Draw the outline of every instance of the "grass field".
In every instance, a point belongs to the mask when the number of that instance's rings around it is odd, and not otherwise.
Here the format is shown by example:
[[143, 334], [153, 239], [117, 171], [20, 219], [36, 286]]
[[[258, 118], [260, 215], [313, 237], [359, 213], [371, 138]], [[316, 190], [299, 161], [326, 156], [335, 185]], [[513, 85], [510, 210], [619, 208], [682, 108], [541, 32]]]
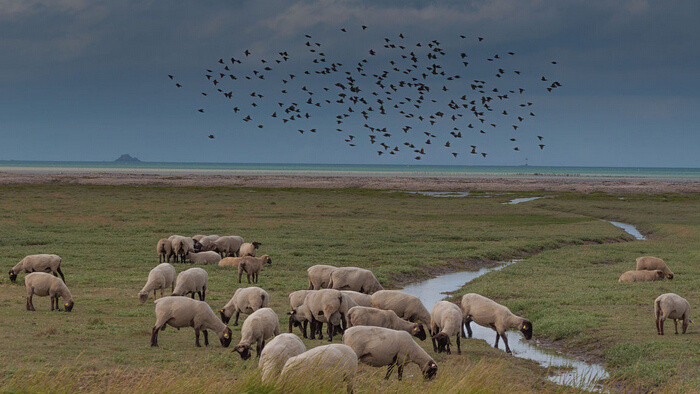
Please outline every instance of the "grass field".
[[[5, 272], [0, 279], [0, 335], [2, 339], [0, 391], [217, 391], [276, 392], [282, 387], [260, 385], [255, 359], [245, 361], [216, 342], [208, 348], [194, 348], [194, 331], [168, 329], [159, 336], [160, 349], [148, 348], [150, 331], [155, 320], [152, 303], [140, 304], [136, 296], [156, 262], [155, 245], [158, 239], [172, 234], [234, 234], [262, 242], [261, 252], [272, 255], [273, 265], [263, 269], [259, 285], [267, 290], [285, 331], [288, 292], [308, 287], [305, 268], [314, 264], [351, 265], [371, 268], [387, 288], [478, 260], [495, 261], [529, 255], [524, 261], [476, 280], [456, 295], [474, 291], [496, 299], [533, 321], [535, 336], [575, 353], [591, 354], [608, 364], [612, 388], [687, 392], [700, 390], [700, 327], [692, 324], [687, 335], [673, 336], [672, 322], [667, 322], [665, 337], [656, 336], [652, 310], [653, 298], [667, 291], [685, 296], [696, 309], [700, 300], [700, 195], [621, 195], [557, 193], [556, 197], [515, 205], [500, 204], [516, 195], [473, 194], [465, 198], [434, 198], [417, 195], [352, 189], [347, 190], [62, 186], [23, 186], [0, 188], [0, 239], [4, 240], [0, 262]], [[462, 356], [437, 355], [438, 378], [424, 383], [416, 366], [407, 367], [403, 382], [382, 380], [384, 370], [361, 366], [354, 386], [357, 392], [433, 391], [438, 392], [549, 391], [563, 390], [546, 380], [546, 371], [531, 362], [511, 357], [481, 341], [465, 341]], [[48, 298], [35, 298], [36, 313], [25, 312], [24, 273], [11, 285], [5, 273], [27, 253], [55, 253], [63, 256], [63, 269], [76, 303], [72, 313], [50, 313]], [[673, 281], [618, 284], [619, 273], [634, 268], [634, 257], [648, 254], [663, 257], [677, 276]], [[234, 271], [205, 265], [210, 277], [206, 301], [216, 310], [225, 304], [239, 285]], [[636, 224], [651, 240], [639, 242], [598, 217]], [[298, 391], [333, 387], [305, 383]], [[234, 344], [240, 339], [239, 327], [234, 327]], [[306, 341], [307, 347], [328, 343]]]

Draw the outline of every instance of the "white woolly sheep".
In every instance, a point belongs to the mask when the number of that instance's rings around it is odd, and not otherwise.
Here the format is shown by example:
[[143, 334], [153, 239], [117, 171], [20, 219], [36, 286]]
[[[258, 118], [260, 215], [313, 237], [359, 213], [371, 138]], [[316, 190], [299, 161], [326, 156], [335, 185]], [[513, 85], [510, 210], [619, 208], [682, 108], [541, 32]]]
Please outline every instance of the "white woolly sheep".
[[205, 235], [198, 234], [200, 235], [195, 235], [191, 237], [194, 240], [201, 243], [201, 239], [205, 237]]
[[296, 381], [309, 381], [309, 379], [303, 379], [306, 375], [308, 378], [322, 376], [324, 381], [331, 381], [340, 380], [347, 383], [347, 393], [353, 393], [352, 382], [356, 373], [358, 362], [358, 358], [353, 349], [346, 345], [338, 344], [330, 344], [328, 345], [316, 347], [296, 356], [289, 358], [286, 362], [279, 377], [283, 380], [292, 376], [296, 377]]
[[289, 294], [290, 308], [290, 312], [288, 312], [289, 318], [289, 333], [293, 332], [293, 326], [299, 327], [300, 330], [304, 338], [307, 338], [307, 329], [308, 323], [312, 321], [310, 312], [307, 307], [308, 314], [303, 312], [298, 313], [297, 309], [302, 305], [306, 297], [312, 290], [298, 290]]
[[329, 288], [340, 290], [351, 290], [363, 293], [370, 294], [379, 291], [384, 289], [371, 271], [365, 269], [354, 267], [341, 267], [332, 271], [329, 284]]
[[197, 293], [201, 301], [204, 301], [206, 296], [206, 291], [208, 279], [208, 274], [204, 269], [197, 267], [183, 271], [177, 275], [176, 285], [171, 295], [174, 296], [185, 296], [191, 293], [191, 298], [194, 299], [195, 293]]
[[204, 251], [214, 251], [216, 247], [215, 242], [219, 237], [218, 235], [208, 235], [203, 237], [199, 240], [199, 241], [201, 245], [201, 250]]
[[[304, 304], [294, 307], [288, 314], [289, 316], [289, 331], [291, 334], [293, 325], [299, 328], [304, 338], [307, 338], [307, 330], [308, 324], [313, 322], [314, 318], [308, 306]], [[318, 339], [322, 339], [322, 334], [320, 334], [320, 328], [313, 332], [314, 340], [317, 331], [320, 335]]]
[[303, 353], [306, 351], [306, 347], [300, 338], [294, 334], [284, 333], [276, 336], [265, 346], [260, 355], [258, 366], [262, 370], [262, 374], [261, 378], [262, 382], [268, 384], [272, 382], [274, 377], [278, 376], [288, 359]]
[[351, 347], [355, 352], [359, 361], [374, 367], [389, 366], [385, 378], [389, 378], [394, 368], [398, 366], [398, 380], [402, 379], [404, 366], [411, 362], [418, 365], [425, 379], [432, 379], [438, 370], [438, 366], [432, 358], [412, 339], [411, 335], [404, 331], [399, 331], [381, 327], [361, 326], [356, 326], [347, 329], [343, 336], [343, 343]]
[[258, 283], [259, 274], [262, 268], [265, 263], [271, 266], [272, 261], [269, 255], [264, 255], [260, 257], [254, 257], [248, 256], [242, 257], [238, 265], [238, 283], [241, 283], [242, 273], [246, 272], [248, 283], [250, 285], [252, 277], [253, 283]]
[[359, 306], [372, 307], [371, 295], [349, 290], [343, 290], [340, 292], [349, 297]]
[[259, 242], [253, 242], [251, 243], [243, 243], [240, 247], [238, 253], [239, 256], [251, 256], [255, 257], [257, 252], [257, 250], [262, 244]]
[[235, 311], [235, 317], [234, 326], [237, 326], [240, 313], [251, 314], [257, 310], [268, 306], [269, 300], [269, 296], [266, 291], [259, 287], [238, 288], [231, 299], [223, 308], [219, 310], [222, 321], [227, 325]]
[[688, 301], [682, 297], [674, 293], [665, 293], [656, 298], [654, 304], [654, 310], [656, 321], [657, 333], [660, 335], [664, 335], [664, 323], [666, 319], [673, 319], [674, 322], [675, 334], [678, 334], [678, 320], [682, 320], [682, 333], [685, 334], [690, 323], [692, 322], [689, 317], [690, 311], [690, 305]]
[[348, 311], [347, 322], [347, 327], [360, 326], [372, 326], [389, 328], [394, 330], [405, 331], [411, 335], [423, 340], [427, 338], [425, 331], [420, 323], [412, 323], [400, 318], [396, 313], [391, 310], [383, 310], [371, 307], [357, 306], [352, 308]]
[[178, 235], [173, 235], [168, 238], [170, 240], [172, 247], [172, 253], [174, 254], [175, 262], [179, 262], [184, 263], [186, 255], [190, 252], [195, 251], [195, 241], [191, 238]]
[[400, 318], [416, 323], [420, 323], [426, 326], [431, 336], [430, 327], [430, 314], [418, 297], [413, 296], [398, 290], [383, 290], [372, 294], [371, 299], [373, 307], [381, 309], [394, 311]]
[[154, 296], [154, 301], [156, 298], [156, 291], [159, 289], [163, 298], [164, 291], [167, 287], [171, 287], [171, 291], [175, 290], [176, 269], [171, 264], [167, 263], [161, 263], [150, 271], [147, 282], [140, 292], [138, 293], [140, 302], [143, 303], [147, 300], [150, 292], [152, 289]]
[[470, 325], [472, 321], [484, 327], [489, 327], [493, 329], [497, 332], [496, 341], [494, 347], [498, 348], [499, 337], [503, 339], [507, 353], [511, 353], [505, 333], [507, 330], [514, 329], [521, 331], [527, 340], [531, 340], [533, 327], [530, 321], [514, 314], [506, 307], [497, 303], [492, 300], [475, 293], [470, 293], [463, 296], [461, 302], [461, 310], [469, 338], [473, 337]]
[[327, 265], [315, 265], [307, 268], [307, 273], [309, 280], [309, 290], [317, 290], [325, 288], [329, 288], [331, 273], [338, 268], [333, 266]]
[[203, 331], [205, 347], [209, 345], [207, 329], [211, 329], [217, 334], [223, 347], [228, 347], [232, 339], [232, 333], [231, 329], [218, 319], [207, 303], [185, 297], [175, 296], [168, 296], [154, 301], [155, 305], [156, 322], [152, 329], [150, 346], [154, 347], [158, 347], [158, 332], [165, 329], [166, 324], [178, 329], [185, 327], [192, 327], [195, 332], [195, 346], [200, 347], [199, 337], [200, 331]]
[[619, 282], [644, 282], [655, 281], [664, 279], [664, 275], [663, 271], [659, 270], [642, 270], [638, 271], [634, 270], [623, 272], [623, 274], [619, 277]]
[[666, 277], [670, 280], [674, 279], [674, 274], [668, 267], [663, 259], [651, 256], [644, 256], [636, 258], [636, 270], [659, 270], [663, 272]]
[[222, 259], [218, 262], [218, 266], [221, 267], [233, 267], [237, 268], [240, 262], [243, 258], [241, 257], [226, 257]]
[[59, 274], [61, 278], [65, 283], [65, 278], [62, 272], [61, 267], [62, 258], [60, 256], [53, 254], [37, 254], [33, 255], [29, 255], [25, 257], [9, 271], [9, 279], [14, 283], [19, 273], [23, 271], [26, 273], [39, 272], [44, 272], [46, 273], [51, 272], [56, 278]]
[[25, 278], [25, 285], [27, 290], [26, 307], [27, 311], [35, 311], [33, 304], [33, 295], [44, 297], [49, 296], [51, 300], [51, 311], [60, 310], [59, 305], [59, 296], [64, 299], [65, 312], [69, 312], [73, 309], [74, 301], [71, 294], [64, 281], [56, 277], [46, 273], [40, 272], [29, 273]]
[[213, 251], [205, 251], [196, 253], [194, 252], [188, 252], [185, 257], [193, 263], [197, 263], [205, 265], [211, 263], [211, 264], [218, 263], [221, 259], [220, 255]]
[[223, 236], [218, 238], [214, 242], [214, 248], [213, 250], [221, 254], [222, 257], [231, 256], [238, 256], [238, 252], [241, 246], [244, 242], [243, 238], [239, 236]]
[[431, 311], [431, 323], [430, 330], [433, 334], [432, 339], [433, 347], [434, 351], [438, 353], [445, 352], [450, 354], [450, 336], [455, 336], [458, 349], [458, 354], [461, 354], [460, 334], [463, 335], [463, 316], [460, 307], [448, 301], [439, 301], [433, 307]]
[[157, 247], [157, 252], [159, 259], [159, 263], [170, 263], [170, 259], [173, 255], [172, 244], [170, 240], [166, 238], [158, 240]]
[[233, 350], [238, 352], [243, 360], [250, 358], [250, 351], [252, 344], [256, 344], [256, 355], [259, 357], [265, 345], [265, 340], [279, 334], [280, 330], [279, 319], [275, 312], [270, 308], [261, 308], [251, 314], [243, 323], [241, 330], [241, 339], [239, 343]]
[[328, 340], [331, 342], [337, 326], [342, 325], [343, 331], [347, 326], [346, 316], [351, 305], [354, 306], [354, 302], [349, 297], [334, 289], [320, 289], [322, 290], [313, 291], [308, 294], [304, 300], [304, 304], [308, 307], [312, 314], [310, 339], [315, 339], [316, 332], [320, 330], [323, 322], [327, 323]]

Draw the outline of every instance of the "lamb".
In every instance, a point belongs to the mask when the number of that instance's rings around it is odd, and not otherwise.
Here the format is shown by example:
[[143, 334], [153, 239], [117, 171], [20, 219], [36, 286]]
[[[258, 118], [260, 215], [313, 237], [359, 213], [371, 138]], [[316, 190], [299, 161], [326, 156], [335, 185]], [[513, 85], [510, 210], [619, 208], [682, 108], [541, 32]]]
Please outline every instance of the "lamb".
[[392, 310], [401, 318], [416, 323], [421, 323], [427, 327], [431, 336], [430, 327], [430, 314], [418, 297], [413, 296], [397, 290], [383, 290], [372, 294], [371, 299], [373, 307], [385, 310]]
[[217, 235], [209, 235], [201, 238], [199, 241], [202, 246], [201, 250], [204, 251], [214, 251], [215, 247], [215, 241], [220, 237]]
[[497, 332], [496, 341], [494, 347], [498, 348], [499, 337], [503, 339], [507, 353], [511, 353], [505, 333], [510, 329], [516, 329], [522, 332], [526, 340], [531, 340], [533, 327], [530, 321], [514, 314], [506, 307], [497, 303], [492, 300], [475, 293], [470, 293], [463, 296], [461, 302], [461, 309], [464, 321], [469, 337], [472, 338], [472, 331], [470, 325], [471, 321], [485, 327], [489, 327], [493, 329]]
[[239, 256], [251, 256], [255, 257], [256, 255], [257, 250], [262, 244], [259, 242], [253, 242], [251, 243], [243, 243], [240, 247], [238, 252]]
[[433, 350], [438, 353], [445, 352], [450, 355], [450, 336], [455, 335], [458, 350], [458, 354], [461, 354], [460, 335], [463, 335], [463, 316], [460, 307], [448, 301], [439, 301], [433, 307], [431, 311], [431, 323], [430, 330], [433, 334], [432, 338]]
[[275, 312], [270, 308], [261, 308], [251, 314], [243, 323], [241, 330], [241, 340], [234, 350], [239, 353], [242, 359], [246, 360], [250, 358], [250, 351], [252, 344], [256, 343], [256, 354], [259, 357], [265, 345], [265, 340], [279, 334], [280, 330], [279, 319]]
[[60, 256], [53, 254], [36, 254], [34, 255], [29, 255], [25, 257], [9, 271], [9, 278], [11, 282], [15, 282], [19, 273], [23, 271], [26, 273], [39, 272], [51, 272], [56, 278], [59, 274], [65, 284], [65, 278], [60, 267], [62, 260]]
[[223, 347], [228, 347], [232, 339], [232, 333], [231, 329], [218, 319], [207, 303], [185, 297], [173, 296], [168, 296], [154, 301], [155, 305], [156, 322], [152, 329], [150, 344], [151, 347], [158, 347], [158, 332], [165, 329], [166, 324], [178, 329], [185, 327], [192, 327], [195, 331], [195, 346], [200, 348], [199, 334], [203, 330], [205, 347], [209, 345], [208, 336], [208, 329], [213, 330], [218, 336]]
[[636, 270], [659, 270], [663, 272], [666, 277], [670, 280], [674, 279], [674, 274], [667, 266], [663, 259], [651, 256], [644, 256], [636, 258]]
[[370, 294], [379, 291], [384, 289], [371, 271], [365, 269], [353, 267], [341, 267], [332, 271], [329, 284], [329, 288], [340, 290], [351, 290], [363, 293]]
[[261, 353], [258, 367], [262, 369], [262, 382], [268, 384], [272, 382], [274, 377], [280, 373], [286, 362], [290, 358], [306, 352], [306, 347], [299, 337], [293, 334], [284, 333], [276, 336], [267, 344]]
[[269, 300], [269, 296], [267, 292], [261, 288], [257, 287], [248, 287], [246, 288], [240, 288], [236, 290], [233, 296], [230, 300], [220, 311], [221, 319], [224, 323], [228, 324], [232, 315], [235, 311], [235, 317], [234, 326], [237, 326], [240, 313], [250, 314], [261, 308], [268, 307]]
[[327, 265], [315, 265], [308, 268], [307, 272], [309, 280], [309, 290], [317, 290], [325, 288], [329, 288], [331, 273], [338, 268], [333, 266]]
[[351, 299], [337, 290], [331, 289], [324, 289], [313, 291], [308, 294], [304, 300], [304, 304], [308, 307], [312, 314], [311, 327], [311, 339], [315, 339], [315, 332], [320, 329], [323, 322], [327, 323], [328, 327], [327, 331], [329, 336], [328, 340], [332, 341], [336, 326], [342, 325], [343, 331], [347, 326], [346, 316], [350, 307]]
[[244, 242], [243, 238], [239, 236], [223, 236], [218, 238], [214, 242], [214, 248], [213, 250], [221, 254], [222, 258], [228, 256], [238, 256], [238, 252], [241, 246]]
[[185, 296], [191, 293], [191, 298], [194, 299], [195, 293], [197, 293], [201, 301], [205, 301], [208, 275], [204, 269], [197, 267], [180, 272], [177, 277], [176, 281], [176, 285], [171, 295], [174, 296]]
[[69, 312], [73, 309], [74, 301], [71, 293], [64, 282], [56, 277], [44, 272], [35, 272], [28, 274], [25, 278], [25, 285], [27, 290], [26, 307], [27, 311], [35, 311], [33, 304], [33, 295], [42, 296], [49, 296], [51, 300], [51, 311], [60, 310], [59, 305], [59, 296], [64, 299], [65, 312]]
[[427, 337], [422, 325], [418, 323], [412, 323], [402, 319], [394, 312], [390, 310], [383, 310], [371, 307], [357, 306], [352, 308], [348, 311], [347, 322], [348, 327], [357, 326], [372, 326], [389, 328], [394, 330], [405, 331], [421, 340], [425, 340]]
[[175, 257], [175, 262], [185, 262], [185, 256], [190, 252], [195, 250], [195, 241], [191, 238], [186, 237], [177, 235], [173, 235], [168, 238], [171, 242], [172, 246], [172, 252]]
[[211, 264], [218, 263], [221, 259], [219, 254], [213, 251], [204, 251], [196, 253], [192, 252], [188, 252], [185, 257], [191, 261], [191, 262], [196, 263], [206, 264], [213, 263]]
[[638, 271], [634, 270], [623, 272], [619, 278], [618, 282], [646, 282], [660, 280], [664, 280], [664, 275], [663, 271], [659, 270], [642, 270]]
[[398, 366], [398, 380], [402, 379], [404, 366], [411, 362], [417, 364], [421, 370], [425, 379], [432, 379], [436, 374], [438, 367], [434, 360], [417, 344], [407, 332], [394, 330], [382, 327], [360, 326], [354, 326], [346, 330], [343, 336], [343, 343], [351, 347], [355, 352], [359, 361], [374, 367], [389, 366], [385, 378], [389, 378], [394, 368]]
[[674, 322], [675, 334], [678, 334], [678, 320], [682, 320], [682, 333], [685, 334], [687, 330], [689, 323], [692, 323], [689, 317], [690, 311], [690, 305], [688, 301], [675, 293], [665, 293], [656, 298], [654, 304], [654, 310], [658, 335], [664, 335], [664, 323], [666, 319], [673, 319]]
[[251, 282], [251, 278], [253, 279], [253, 283], [258, 283], [259, 273], [265, 263], [271, 265], [272, 261], [269, 255], [264, 255], [260, 257], [254, 257], [248, 256], [242, 257], [238, 265], [238, 283], [241, 283], [242, 272], [246, 272], [247, 276], [248, 284], [252, 283]]
[[143, 303], [147, 300], [150, 292], [152, 289], [154, 296], [154, 301], [156, 298], [156, 290], [160, 289], [162, 298], [164, 294], [164, 290], [169, 286], [173, 292], [175, 288], [176, 270], [170, 263], [161, 263], [150, 271], [147, 282], [140, 292], [138, 293], [140, 302]]
[[157, 246], [157, 253], [159, 257], [159, 264], [164, 262], [170, 263], [170, 259], [173, 255], [172, 244], [169, 239], [163, 238], [158, 241]]
[[372, 307], [371, 296], [367, 294], [361, 293], [354, 291], [344, 290], [340, 292], [342, 293], [350, 298], [355, 303], [359, 306]]
[[[280, 376], [282, 379], [292, 376], [305, 375], [311, 377], [315, 377], [321, 374], [324, 381], [333, 380], [341, 380], [347, 383], [347, 392], [352, 393], [352, 382], [357, 370], [358, 358], [353, 349], [346, 345], [338, 344], [330, 344], [328, 345], [316, 347], [296, 356], [289, 358], [286, 362], [283, 368]], [[301, 379], [301, 381], [307, 382], [311, 379]]]

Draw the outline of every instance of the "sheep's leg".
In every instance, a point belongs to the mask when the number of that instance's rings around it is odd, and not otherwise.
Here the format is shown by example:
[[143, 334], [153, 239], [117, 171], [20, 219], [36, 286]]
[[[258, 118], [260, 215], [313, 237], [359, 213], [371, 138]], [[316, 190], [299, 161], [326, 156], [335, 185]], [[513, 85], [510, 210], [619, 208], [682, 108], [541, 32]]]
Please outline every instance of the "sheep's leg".
[[157, 297], [157, 292], [156, 294], [157, 289], [152, 290], [154, 291], [154, 301]]
[[57, 271], [61, 278], [64, 283], [65, 283], [65, 278], [60, 266], [58, 268], [57, 266]]
[[456, 337], [456, 341], [458, 349], [458, 354], [461, 354], [461, 349], [460, 338], [460, 334], [457, 334]]
[[191, 292], [191, 298], [194, 299], [195, 297], [195, 292]]
[[158, 347], [158, 334], [160, 329], [161, 331], [163, 327], [164, 329], [164, 324], [162, 327], [154, 326], [152, 330], [150, 345], [152, 347]]
[[[232, 325], [236, 326], [238, 325], [239, 315], [240, 315], [240, 311], [236, 311], [235, 320], [234, 324]], [[291, 319], [290, 317], [290, 333], [292, 332]]]
[[677, 336], [678, 332], [678, 328], [677, 324], [678, 320], [676, 319], [673, 320], [674, 322], [675, 333]]
[[58, 276], [57, 272], [52, 270], [51, 272], [54, 277], [58, 277]]
[[403, 372], [403, 365], [399, 365], [397, 371], [398, 376], [398, 380], [400, 381], [402, 380]]
[[508, 343], [507, 337], [505, 333], [501, 334], [501, 336], [504, 343], [506, 352], [510, 354], [511, 353], [512, 353]]
[[315, 339], [316, 335], [315, 336], [316, 332], [315, 326], [315, 322], [312, 318], [310, 326], [310, 339], [313, 340]]
[[200, 339], [200, 329], [196, 328], [195, 329], [195, 338], [196, 336], [195, 345], [197, 347], [201, 347], [199, 337]]
[[335, 326], [329, 321], [327, 324], [328, 341], [331, 342], [333, 338], [335, 330]]
[[387, 372], [384, 378], [386, 380], [388, 380], [392, 372], [394, 367], [395, 367], [395, 363], [393, 363], [388, 366]]
[[498, 348], [499, 338], [500, 340], [500, 335], [501, 334], [497, 333], [496, 339], [494, 347], [497, 348]]
[[302, 333], [304, 338], [307, 338], [307, 329], [308, 321], [304, 321], [302, 324], [302, 327], [299, 328], [302, 328]]
[[162, 298], [164, 295], [164, 289], [162, 286], [160, 290], [161, 296]]
[[[51, 305], [51, 311], [52, 311], [56, 310], [54, 308], [54, 302], [56, 299], [56, 297], [52, 295], [51, 297], [50, 295]], [[58, 308], [57, 304], [56, 307], [57, 308]]]
[[238, 283], [241, 283], [242, 273], [243, 272], [239, 270], [238, 277]]
[[470, 324], [472, 321], [471, 317], [469, 316], [465, 318], [465, 322], [464, 324], [466, 327], [469, 339], [470, 337], [471, 339], [473, 334]]
[[431, 337], [431, 339], [433, 346], [434, 352], [436, 352], [437, 354], [438, 350], [436, 341], [434, 337]]
[[197, 295], [200, 301], [202, 300], [202, 293], [201, 291], [197, 291]]
[[345, 314], [341, 313], [340, 315], [341, 315], [342, 328], [343, 334], [347, 328], [347, 320]]
[[33, 289], [30, 289], [29, 294], [27, 297], [27, 310], [30, 311], [35, 311], [35, 309], [33, 305]]
[[660, 332], [659, 333], [660, 335], [664, 335], [664, 326], [665, 320], [662, 316], [661, 319], [659, 321]]
[[203, 287], [202, 292], [202, 299], [200, 300], [204, 301], [206, 297], [206, 287], [207, 286]]
[[208, 332], [205, 328], [205, 330], [203, 330], [204, 338], [204, 345], [207, 346], [209, 345], [208, 336]]
[[248, 284], [251, 284], [251, 274], [247, 273], [247, 280]]
[[158, 253], [159, 263], [160, 264], [164, 261], [162, 261], [163, 259], [163, 255], [160, 253]]
[[264, 346], [264, 340], [260, 341], [259, 340], [256, 344], [256, 357], [260, 358], [260, 354]]

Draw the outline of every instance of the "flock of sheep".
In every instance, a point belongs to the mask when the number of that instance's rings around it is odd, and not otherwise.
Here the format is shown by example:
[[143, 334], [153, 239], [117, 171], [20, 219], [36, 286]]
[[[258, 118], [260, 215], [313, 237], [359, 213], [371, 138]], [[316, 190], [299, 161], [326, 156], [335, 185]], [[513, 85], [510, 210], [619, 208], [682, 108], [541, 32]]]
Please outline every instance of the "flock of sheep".
[[[200, 333], [204, 335], [204, 346], [209, 345], [208, 330], [214, 331], [225, 348], [231, 344], [233, 334], [228, 324], [235, 313], [234, 327], [238, 324], [240, 314], [249, 315], [242, 324], [240, 341], [233, 349], [245, 360], [249, 359], [254, 346], [265, 383], [301, 373], [317, 373], [322, 369], [347, 382], [349, 389], [359, 361], [375, 367], [387, 366], [387, 379], [396, 368], [399, 380], [407, 363], [416, 363], [426, 380], [435, 377], [438, 367], [433, 358], [414, 341], [413, 337], [424, 340], [430, 337], [435, 353], [451, 353], [452, 336], [461, 354], [460, 338], [472, 337], [471, 322], [493, 329], [496, 333], [495, 347], [503, 340], [506, 352], [511, 353], [505, 332], [519, 329], [527, 340], [532, 337], [533, 326], [530, 321], [514, 314], [506, 307], [478, 294], [464, 294], [460, 306], [447, 301], [439, 301], [429, 312], [418, 298], [398, 290], [385, 290], [371, 271], [362, 268], [315, 265], [307, 269], [309, 288], [289, 293], [289, 333], [280, 334], [279, 316], [268, 306], [270, 297], [264, 289], [254, 286], [237, 289], [229, 302], [220, 309], [218, 317], [205, 301], [208, 275], [204, 269], [195, 266], [177, 274], [169, 260], [206, 264], [217, 263], [223, 267], [237, 267], [239, 284], [245, 271], [249, 283], [258, 283], [258, 276], [264, 264], [272, 264], [269, 255], [256, 257], [260, 242], [247, 243], [237, 236], [200, 235], [192, 237], [174, 235], [157, 243], [157, 250], [160, 264], [150, 271], [146, 284], [138, 294], [139, 301], [145, 302], [153, 291], [156, 319], [151, 335], [150, 346], [158, 346], [158, 334], [168, 325], [176, 328], [191, 327], [195, 330], [195, 346], [200, 346]], [[33, 295], [51, 297], [51, 310], [59, 309], [59, 298], [63, 298], [66, 312], [72, 310], [74, 302], [61, 269], [61, 257], [50, 254], [28, 255], [8, 272], [13, 283], [20, 272], [26, 272], [27, 310], [35, 310], [32, 300]], [[672, 318], [678, 335], [677, 321], [682, 321], [683, 334], [688, 328], [690, 308], [686, 300], [672, 292], [659, 296], [654, 303], [657, 332], [663, 336], [663, 322]], [[627, 282], [673, 278], [673, 274], [662, 259], [646, 256], [637, 259], [637, 270], [624, 273], [619, 282]], [[330, 343], [337, 332], [342, 335], [342, 344], [331, 344], [307, 350], [300, 338], [291, 332], [297, 327], [304, 338], [323, 339], [323, 323]], [[156, 300], [158, 290], [162, 298]], [[164, 296], [167, 289], [172, 294]]]

